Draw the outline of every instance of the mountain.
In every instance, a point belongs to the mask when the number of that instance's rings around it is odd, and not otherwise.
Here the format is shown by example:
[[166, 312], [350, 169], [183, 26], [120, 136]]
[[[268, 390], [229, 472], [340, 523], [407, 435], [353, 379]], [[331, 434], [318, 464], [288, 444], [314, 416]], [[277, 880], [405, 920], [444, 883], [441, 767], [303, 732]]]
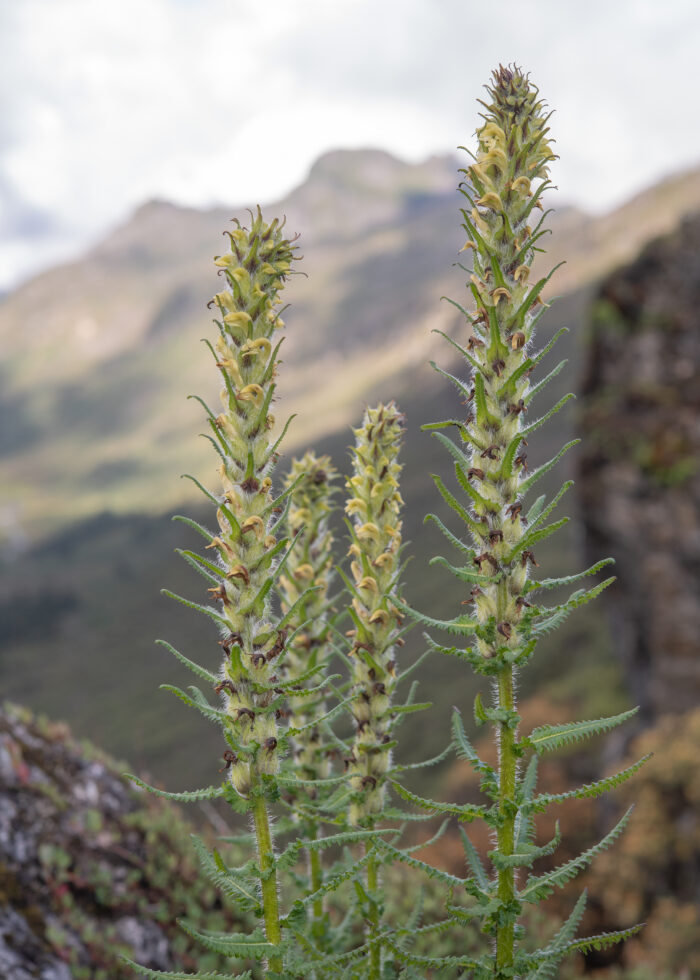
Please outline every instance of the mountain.
[[[80, 260], [42, 273], [0, 301], [0, 409], [4, 421], [0, 435], [0, 534], [17, 548], [75, 520], [105, 511], [162, 513], [193, 494], [178, 478], [184, 467], [205, 479], [211, 465], [206, 442], [195, 439], [203, 424], [200, 406], [184, 397], [194, 392], [215, 403], [218, 385], [207, 350], [197, 342], [213, 330], [205, 304], [218, 287], [212, 260], [233, 212], [245, 219], [244, 208], [197, 210], [152, 200]], [[444, 293], [460, 298], [463, 275], [453, 267], [462, 239], [457, 210], [462, 200], [455, 190], [457, 161], [443, 156], [412, 166], [378, 150], [329, 152], [314, 165], [306, 182], [282, 201], [265, 209], [268, 215], [286, 213], [290, 231], [299, 232], [304, 259], [288, 288], [289, 310], [278, 418], [298, 412], [286, 444], [289, 451], [349, 425], [369, 398], [392, 394], [405, 372], [421, 368], [436, 349], [430, 328], [453, 329], [458, 320], [455, 309], [439, 299]], [[574, 291], [634, 252], [642, 242], [700, 202], [700, 175], [695, 172], [668, 181], [600, 219], [564, 206], [552, 218], [551, 250], [541, 265], [567, 258], [554, 283], [557, 293]]]
[[[215, 634], [193, 614], [158, 595], [162, 586], [202, 601], [201, 585], [172, 549], [197, 544], [167, 516], [178, 508], [210, 524], [211, 512], [177, 475], [187, 468], [207, 483], [214, 469], [211, 447], [195, 435], [203, 428], [200, 407], [184, 398], [189, 391], [217, 399], [217, 375], [197, 338], [211, 333], [205, 302], [216, 288], [211, 259], [230, 214], [220, 209], [203, 212], [151, 201], [81, 261], [43, 274], [8, 297], [0, 308], [0, 338], [5, 354], [2, 406], [11, 423], [3, 428], [0, 462], [3, 474], [2, 517], [14, 546], [0, 555], [0, 683], [7, 695], [55, 717], [68, 718], [75, 731], [167, 779], [174, 790], [214, 778], [221, 746], [216, 732], [156, 686], [190, 681], [153, 641], [159, 635], [214, 668], [219, 655]], [[291, 279], [278, 417], [299, 411], [286, 444], [287, 455], [311, 442], [345, 468], [350, 424], [358, 418], [366, 400], [396, 396], [409, 421], [401, 489], [406, 502], [406, 532], [414, 559], [407, 568], [407, 597], [432, 615], [451, 617], [463, 598], [448, 575], [425, 564], [444, 544], [436, 530], [421, 523], [427, 510], [444, 516], [429, 475], [439, 471], [449, 481], [452, 466], [443, 449], [419, 425], [462, 412], [456, 392], [426, 365], [430, 357], [450, 369], [450, 346], [429, 329], [464, 330], [459, 314], [439, 297], [446, 293], [461, 301], [464, 274], [453, 266], [461, 243], [454, 160], [440, 157], [414, 167], [374, 150], [328, 154], [317, 163], [304, 185], [266, 213], [287, 212], [290, 228], [302, 230], [305, 274]], [[542, 318], [539, 336], [544, 343], [563, 323], [570, 327], [548, 363], [568, 356], [571, 368], [553, 380], [532, 410], [538, 415], [579, 382], [589, 305], [597, 278], [700, 202], [700, 173], [667, 180], [606, 217], [591, 217], [563, 207], [552, 219], [551, 246], [540, 267], [568, 258], [555, 277], [554, 290], [563, 294]], [[570, 697], [594, 717], [628, 706], [622, 675], [611, 656], [611, 639], [602, 616], [572, 617], [554, 641], [547, 642], [523, 681], [523, 692], [543, 682], [553, 697]], [[430, 661], [420, 672], [422, 698], [435, 701], [434, 718], [444, 718], [455, 701], [468, 708], [477, 685], [457, 660]], [[576, 570], [581, 523], [575, 521], [536, 553], [548, 575]], [[532, 438], [528, 461], [533, 467], [553, 455], [572, 434], [575, 420], [569, 406]], [[447, 733], [439, 722], [405, 733], [403, 752], [414, 759], [443, 747]], [[566, 457], [544, 491], [573, 472]], [[418, 632], [408, 638], [407, 658], [422, 650]]]

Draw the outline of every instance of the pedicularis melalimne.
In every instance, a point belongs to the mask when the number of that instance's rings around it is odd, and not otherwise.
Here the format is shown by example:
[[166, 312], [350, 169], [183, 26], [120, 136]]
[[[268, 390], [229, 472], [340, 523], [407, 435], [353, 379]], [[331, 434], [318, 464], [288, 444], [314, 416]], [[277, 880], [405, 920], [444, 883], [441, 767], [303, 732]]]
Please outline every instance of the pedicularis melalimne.
[[[613, 579], [577, 591], [555, 606], [540, 605], [540, 595], [595, 575], [609, 560], [565, 578], [536, 579], [535, 546], [566, 523], [566, 517], [548, 522], [570, 482], [550, 499], [528, 500], [532, 488], [574, 443], [531, 473], [527, 464], [526, 441], [572, 396], [567, 396], [534, 421], [529, 413], [536, 397], [565, 364], [561, 362], [533, 386], [529, 380], [562, 331], [538, 352], [532, 347], [549, 275], [532, 282], [532, 264], [547, 218], [542, 206], [552, 154], [544, 102], [521, 69], [499, 67], [492, 78], [473, 161], [463, 172], [464, 215], [473, 311], [455, 302], [469, 324], [464, 345], [447, 336], [465, 363], [465, 377], [436, 369], [456, 386], [468, 407], [466, 418], [427, 425], [454, 461], [455, 493], [436, 475], [436, 487], [462, 523], [461, 535], [429, 515], [461, 557], [461, 565], [435, 558], [452, 572], [472, 613], [441, 622], [407, 605], [401, 594], [401, 497], [398, 483], [404, 419], [394, 403], [368, 408], [356, 435], [347, 505], [351, 574], [339, 568], [346, 595], [330, 598], [333, 536], [329, 526], [335, 470], [329, 459], [309, 453], [294, 463], [278, 496], [271, 478], [283, 434], [273, 443], [270, 407], [275, 389], [279, 295], [291, 270], [294, 248], [276, 220], [267, 225], [260, 212], [230, 234], [230, 252], [216, 260], [227, 285], [215, 298], [219, 336], [212, 351], [223, 380], [221, 414], [206, 409], [222, 481], [217, 492], [203, 491], [215, 505], [219, 529], [213, 533], [185, 518], [206, 540], [207, 557], [185, 550], [181, 554], [207, 579], [215, 607], [173, 597], [205, 613], [220, 628], [222, 660], [216, 673], [166, 646], [219, 697], [215, 704], [197, 687], [173, 693], [222, 727], [226, 743], [223, 786], [167, 796], [181, 800], [221, 798], [252, 819], [251, 856], [237, 868], [196, 838], [204, 872], [253, 923], [248, 933], [201, 933], [182, 923], [211, 952], [242, 964], [242, 972], [185, 974], [134, 967], [148, 977], [233, 980], [248, 977], [378, 980], [445, 977], [548, 979], [567, 953], [605, 947], [631, 935], [636, 929], [576, 939], [586, 893], [545, 947], [537, 950], [529, 939], [527, 910], [571, 880], [623, 831], [627, 813], [594, 848], [550, 870], [534, 872], [534, 863], [555, 853], [560, 837], [536, 843], [535, 815], [566, 799], [597, 796], [631, 776], [641, 764], [567, 793], [537, 793], [537, 763], [542, 754], [618, 725], [634, 714], [521, 731], [513, 678], [534, 655], [538, 639], [603, 590]], [[401, 772], [440, 761], [446, 754], [409, 767], [391, 761], [400, 722], [413, 711], [430, 708], [414, 701], [415, 682], [402, 702], [398, 689], [418, 663], [402, 663], [403, 634], [415, 622], [457, 638], [450, 647], [425, 636], [428, 650], [457, 658], [494, 682], [492, 703], [474, 702], [476, 724], [492, 726], [498, 743], [498, 766], [483, 762], [468, 739], [458, 710], [453, 716], [451, 749], [476, 768], [486, 803], [463, 805], [426, 799], [401, 785]], [[401, 840], [405, 821], [439, 816], [459, 823], [469, 874], [462, 879], [419, 860]], [[389, 864], [404, 867], [407, 888], [415, 871], [442, 895], [443, 916], [422, 924], [419, 898], [408, 922], [396, 922], [383, 881]], [[488, 823], [495, 846], [480, 857], [460, 824], [478, 819]]]

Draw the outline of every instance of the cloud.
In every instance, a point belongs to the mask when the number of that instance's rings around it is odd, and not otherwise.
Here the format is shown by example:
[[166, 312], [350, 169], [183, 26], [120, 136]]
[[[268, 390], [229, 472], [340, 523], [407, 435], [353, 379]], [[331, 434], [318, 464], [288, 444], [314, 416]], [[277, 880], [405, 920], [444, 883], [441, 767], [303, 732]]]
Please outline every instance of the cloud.
[[[96, 239], [144, 199], [164, 196], [191, 205], [275, 199], [301, 180], [316, 156], [327, 148], [376, 145], [414, 160], [470, 140], [478, 120], [474, 99], [497, 62], [517, 59], [527, 67], [558, 112], [554, 126], [562, 161], [555, 174], [564, 198], [603, 209], [665, 172], [693, 163], [700, 157], [700, 133], [694, 124], [695, 60], [700, 40], [700, 12], [692, 0], [592, 0], [575, 5], [553, 0], [501, 0], [496, 7], [456, 0], [266, 0], [121, 0], [117, 5], [84, 0], [25, 0], [0, 6], [0, 29], [5, 49], [0, 64], [0, 176], [27, 214], [44, 215], [52, 228], [41, 241], [43, 261], [59, 257]], [[27, 273], [24, 232], [17, 225], [12, 255], [5, 253], [9, 279]]]

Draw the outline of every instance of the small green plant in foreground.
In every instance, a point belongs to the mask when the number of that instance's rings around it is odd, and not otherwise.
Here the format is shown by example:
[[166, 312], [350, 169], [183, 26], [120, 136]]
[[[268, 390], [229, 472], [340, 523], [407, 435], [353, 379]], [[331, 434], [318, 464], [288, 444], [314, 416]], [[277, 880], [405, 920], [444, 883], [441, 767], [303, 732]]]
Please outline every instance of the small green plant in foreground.
[[[526, 929], [527, 910], [570, 881], [622, 832], [628, 813], [595, 846], [552, 870], [534, 871], [537, 860], [554, 854], [561, 835], [542, 845], [535, 840], [535, 815], [568, 798], [596, 797], [631, 776], [642, 763], [573, 791], [554, 794], [537, 792], [537, 764], [542, 754], [619, 725], [633, 714], [520, 731], [514, 678], [533, 656], [538, 640], [610, 584], [610, 578], [548, 607], [540, 597], [548, 591], [576, 584], [609, 564], [607, 559], [578, 574], [555, 579], [533, 577], [536, 546], [568, 520], [551, 518], [570, 482], [549, 501], [530, 493], [573, 443], [534, 471], [528, 470], [526, 442], [571, 396], [533, 420], [531, 408], [562, 362], [534, 384], [530, 380], [560, 334], [538, 352], [532, 346], [549, 276], [532, 282], [532, 263], [546, 229], [542, 202], [552, 155], [544, 104], [519, 68], [500, 68], [493, 74], [472, 163], [463, 172], [465, 250], [473, 259], [468, 285], [474, 309], [456, 304], [468, 322], [463, 344], [447, 336], [464, 361], [465, 377], [440, 372], [457, 387], [467, 407], [465, 418], [426, 425], [453, 458], [455, 492], [437, 475], [433, 480], [463, 527], [458, 534], [430, 515], [459, 557], [459, 564], [435, 558], [453, 573], [473, 611], [442, 622], [410, 607], [402, 596], [400, 461], [404, 419], [393, 402], [368, 408], [356, 436], [346, 507], [350, 567], [336, 569], [346, 592], [332, 597], [334, 558], [329, 523], [336, 472], [330, 461], [310, 453], [293, 464], [280, 493], [272, 478], [283, 434], [273, 442], [271, 406], [276, 385], [280, 294], [293, 266], [294, 248], [276, 220], [268, 224], [259, 212], [230, 234], [230, 252], [216, 260], [227, 287], [214, 298], [219, 336], [211, 351], [223, 379], [221, 413], [205, 408], [220, 466], [220, 487], [204, 491], [216, 508], [217, 531], [194, 525], [205, 540], [205, 555], [185, 550], [182, 555], [204, 576], [214, 606], [173, 597], [205, 613], [220, 630], [221, 659], [216, 671], [202, 667], [168, 647], [205, 685], [172, 692], [222, 728], [226, 743], [223, 785], [169, 796], [181, 800], [221, 798], [251, 819], [250, 855], [242, 866], [229, 866], [225, 850], [196, 843], [205, 874], [260, 925], [247, 934], [203, 932], [183, 921], [183, 928], [207, 949], [231, 959], [235, 973], [188, 976], [392, 980], [429, 977], [552, 978], [566, 953], [609, 947], [637, 929], [578, 939], [585, 893], [545, 948], [535, 949]], [[403, 767], [392, 760], [402, 722], [424, 706], [404, 684], [418, 665], [403, 663], [404, 634], [417, 623], [452, 638], [445, 645], [426, 635], [427, 652], [455, 657], [494, 683], [491, 703], [474, 702], [476, 724], [491, 727], [498, 742], [498, 766], [483, 763], [468, 739], [459, 709], [453, 714], [451, 743], [440, 757]], [[452, 750], [477, 770], [486, 803], [464, 805], [427, 799], [403, 787], [403, 771], [438, 762]], [[404, 841], [406, 823], [439, 816], [459, 824], [470, 874], [462, 878], [428, 865]], [[430, 906], [442, 908], [423, 922], [419, 888], [408, 919], [398, 922], [384, 882], [408, 882], [414, 875], [430, 888]], [[488, 823], [494, 847], [480, 856], [462, 827], [475, 819]], [[187, 975], [137, 968], [145, 976], [177, 979]]]

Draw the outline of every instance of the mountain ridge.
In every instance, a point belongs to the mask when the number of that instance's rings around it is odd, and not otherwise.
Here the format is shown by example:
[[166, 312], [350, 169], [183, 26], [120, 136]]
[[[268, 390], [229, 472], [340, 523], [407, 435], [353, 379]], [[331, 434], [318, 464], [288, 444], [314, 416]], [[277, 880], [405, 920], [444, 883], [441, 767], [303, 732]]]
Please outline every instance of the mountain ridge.
[[[0, 515], [6, 538], [31, 540], [107, 508], [117, 513], [163, 512], [191, 495], [178, 477], [185, 461], [205, 480], [211, 464], [207, 446], [196, 437], [203, 419], [184, 395], [195, 392], [216, 404], [217, 380], [205, 350], [198, 352], [196, 341], [211, 331], [205, 304], [217, 288], [212, 260], [232, 212], [223, 206], [202, 210], [156, 200], [146, 203], [82, 258], [49, 270], [22, 285], [0, 303], [0, 341], [5, 352], [0, 407], [11, 421], [0, 437], [0, 465], [4, 476]], [[286, 213], [289, 230], [300, 231], [304, 262], [287, 290], [292, 306], [288, 319], [279, 419], [298, 413], [285, 445], [292, 451], [351, 423], [369, 399], [390, 396], [408, 373], [432, 385], [424, 366], [434, 349], [431, 329], [453, 332], [461, 321], [453, 307], [439, 301], [445, 293], [459, 298], [461, 272], [453, 270], [463, 238], [459, 225], [456, 157], [444, 156], [409, 165], [380, 150], [344, 150], [327, 153], [314, 164], [306, 181], [265, 213]], [[553, 216], [549, 254], [539, 262], [538, 272], [567, 256], [553, 283], [558, 294], [584, 286], [700, 202], [699, 169], [671, 178], [608, 215], [595, 217], [562, 205]]]

